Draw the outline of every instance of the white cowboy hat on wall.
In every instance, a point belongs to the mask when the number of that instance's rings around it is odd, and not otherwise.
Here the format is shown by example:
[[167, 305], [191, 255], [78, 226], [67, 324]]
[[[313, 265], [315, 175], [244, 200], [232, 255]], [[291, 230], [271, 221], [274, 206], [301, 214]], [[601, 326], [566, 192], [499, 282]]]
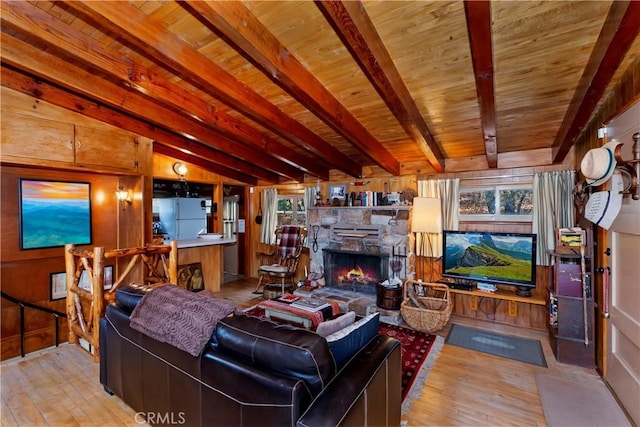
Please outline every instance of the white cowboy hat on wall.
[[587, 184], [590, 186], [596, 187], [607, 181], [612, 175], [616, 166], [615, 151], [617, 146], [622, 144], [613, 138], [610, 142], [601, 147], [592, 149], [587, 152], [583, 158], [581, 164], [581, 173], [585, 176]]

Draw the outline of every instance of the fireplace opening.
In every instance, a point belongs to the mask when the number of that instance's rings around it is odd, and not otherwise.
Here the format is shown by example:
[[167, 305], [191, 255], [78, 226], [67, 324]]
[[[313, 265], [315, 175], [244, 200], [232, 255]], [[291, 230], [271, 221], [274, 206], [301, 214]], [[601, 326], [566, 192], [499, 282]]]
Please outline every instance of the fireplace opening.
[[324, 249], [323, 253], [324, 269], [326, 286], [334, 287], [355, 292], [360, 292], [370, 294], [376, 294], [376, 284], [381, 282], [388, 278], [389, 256], [385, 254], [372, 254], [339, 250]]

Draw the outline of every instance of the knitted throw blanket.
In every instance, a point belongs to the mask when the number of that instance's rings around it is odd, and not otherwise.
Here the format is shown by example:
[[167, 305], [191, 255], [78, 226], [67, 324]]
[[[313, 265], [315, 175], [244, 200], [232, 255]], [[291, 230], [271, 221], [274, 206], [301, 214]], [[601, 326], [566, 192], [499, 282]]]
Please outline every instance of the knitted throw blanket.
[[212, 297], [210, 293], [206, 291], [195, 293], [174, 285], [165, 285], [152, 290], [145, 294], [133, 311], [130, 317], [130, 327], [159, 341], [167, 343], [187, 352], [193, 356], [199, 355], [211, 337], [217, 323], [221, 319], [232, 313], [241, 313], [241, 311], [226, 301]]

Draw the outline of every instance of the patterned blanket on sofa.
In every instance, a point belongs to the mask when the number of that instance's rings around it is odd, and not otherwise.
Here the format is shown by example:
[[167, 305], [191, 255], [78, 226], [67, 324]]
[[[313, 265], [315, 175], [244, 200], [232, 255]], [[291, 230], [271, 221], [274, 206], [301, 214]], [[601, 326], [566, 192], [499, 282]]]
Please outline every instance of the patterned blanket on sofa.
[[199, 355], [211, 337], [218, 321], [232, 313], [239, 314], [243, 312], [226, 301], [213, 297], [209, 291], [194, 293], [175, 285], [164, 285], [156, 288], [145, 294], [133, 311], [130, 317], [130, 327], [159, 341], [167, 343], [187, 352], [193, 356]]

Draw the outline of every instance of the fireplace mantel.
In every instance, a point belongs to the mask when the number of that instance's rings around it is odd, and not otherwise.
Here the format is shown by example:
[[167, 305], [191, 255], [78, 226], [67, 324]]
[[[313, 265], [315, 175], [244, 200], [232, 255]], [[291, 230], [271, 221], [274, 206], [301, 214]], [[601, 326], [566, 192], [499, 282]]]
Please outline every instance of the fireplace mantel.
[[[310, 246], [314, 248], [310, 253], [312, 271], [319, 268], [324, 272], [324, 251], [328, 250], [352, 254], [373, 255], [384, 259], [384, 265], [389, 266], [392, 256], [407, 256], [412, 252], [410, 247], [409, 230], [411, 206], [407, 205], [395, 205], [393, 206], [353, 207], [313, 207], [308, 209], [308, 219], [310, 226], [314, 227], [315, 231], [310, 233]], [[388, 277], [412, 278], [414, 273], [412, 262], [403, 262], [403, 268], [401, 272], [388, 270]]]

